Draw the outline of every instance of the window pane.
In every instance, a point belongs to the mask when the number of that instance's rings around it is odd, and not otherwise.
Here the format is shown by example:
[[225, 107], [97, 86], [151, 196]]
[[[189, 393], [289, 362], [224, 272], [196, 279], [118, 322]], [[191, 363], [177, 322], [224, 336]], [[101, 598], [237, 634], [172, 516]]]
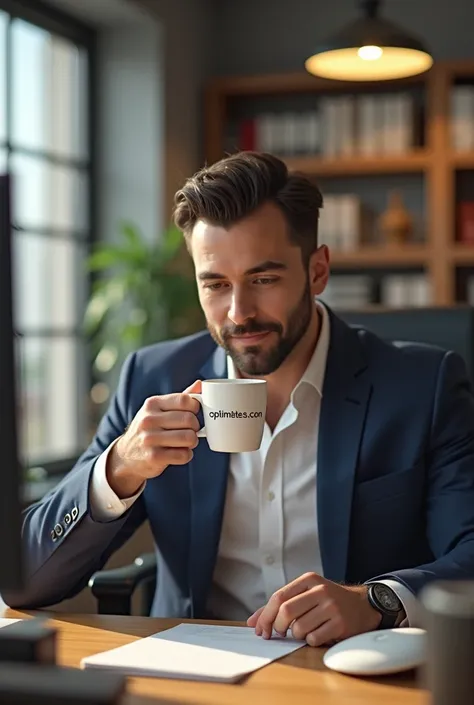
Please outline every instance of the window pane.
[[86, 53], [67, 40], [53, 35], [35, 26], [21, 20], [15, 20], [12, 29], [12, 85], [13, 99], [12, 142], [18, 146], [50, 151], [56, 154], [68, 157], [87, 157], [87, 62]]
[[7, 154], [6, 149], [4, 149], [0, 147], [0, 173], [4, 173], [6, 172], [7, 164]]
[[85, 231], [88, 223], [87, 200], [87, 178], [84, 173], [72, 168], [50, 164], [46, 160], [34, 157], [14, 154], [11, 161], [11, 169], [16, 181], [13, 198], [13, 212], [15, 224], [26, 229], [41, 228], [80, 231]]
[[51, 50], [50, 45], [50, 35], [45, 30], [20, 20], [15, 19], [12, 24], [12, 140], [22, 146], [31, 148], [44, 149], [48, 115], [46, 97], [50, 91], [50, 78], [49, 71]]
[[24, 233], [16, 233], [14, 241], [15, 289], [15, 313], [16, 327], [23, 332], [33, 329], [70, 329], [78, 326], [82, 319], [84, 300], [85, 271], [84, 267], [85, 247], [77, 244], [76, 241]]
[[78, 392], [85, 379], [78, 374], [78, 370], [82, 369], [85, 358], [83, 344], [76, 339], [62, 338], [22, 338], [19, 354], [21, 367], [20, 386], [22, 399], [20, 417], [21, 438], [20, 443], [23, 461], [27, 464], [33, 464], [41, 460], [50, 460], [74, 455], [84, 447], [84, 435], [83, 425], [80, 421], [84, 415], [85, 401]]
[[80, 51], [75, 45], [61, 38], [51, 37], [51, 90], [47, 100], [50, 118], [48, 124], [50, 129], [47, 138], [47, 147], [51, 152], [68, 157], [87, 157], [87, 103], [86, 99], [87, 93], [86, 79], [87, 75], [87, 66], [85, 53]]
[[0, 143], [6, 139], [6, 33], [8, 16], [4, 12], [0, 12]]

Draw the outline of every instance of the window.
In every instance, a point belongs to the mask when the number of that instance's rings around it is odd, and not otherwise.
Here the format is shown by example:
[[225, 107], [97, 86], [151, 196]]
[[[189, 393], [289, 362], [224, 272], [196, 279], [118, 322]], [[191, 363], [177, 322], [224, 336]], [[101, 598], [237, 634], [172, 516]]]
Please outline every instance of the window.
[[87, 290], [85, 260], [91, 243], [92, 223], [92, 164], [90, 122], [90, 85], [93, 39], [91, 31], [55, 10], [38, 10], [39, 4], [0, 0], [0, 171], [8, 169], [13, 176], [13, 199], [12, 208], [13, 232], [15, 325], [17, 329], [20, 378], [20, 442], [24, 465], [61, 469], [79, 455], [87, 441], [88, 371], [86, 346], [82, 336], [81, 325]]

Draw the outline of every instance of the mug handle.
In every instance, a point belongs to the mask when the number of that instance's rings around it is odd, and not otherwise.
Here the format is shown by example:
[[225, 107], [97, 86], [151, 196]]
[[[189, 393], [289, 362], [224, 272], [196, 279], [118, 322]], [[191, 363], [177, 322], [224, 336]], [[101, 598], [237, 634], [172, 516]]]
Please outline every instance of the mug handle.
[[[198, 393], [192, 393], [188, 392], [189, 396], [193, 397], [195, 399], [200, 403], [201, 407], [203, 406], [202, 394]], [[202, 438], [206, 437], [206, 429], [204, 425], [197, 433], [197, 438]]]

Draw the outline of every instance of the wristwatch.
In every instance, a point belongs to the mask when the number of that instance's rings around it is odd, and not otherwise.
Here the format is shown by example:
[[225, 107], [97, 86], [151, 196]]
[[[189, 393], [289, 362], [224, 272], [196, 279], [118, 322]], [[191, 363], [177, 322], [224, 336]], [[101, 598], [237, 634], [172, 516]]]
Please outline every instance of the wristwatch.
[[370, 605], [382, 615], [382, 619], [377, 629], [386, 629], [393, 628], [401, 611], [403, 610], [403, 606], [400, 600], [392, 588], [381, 582], [369, 583], [367, 595]]

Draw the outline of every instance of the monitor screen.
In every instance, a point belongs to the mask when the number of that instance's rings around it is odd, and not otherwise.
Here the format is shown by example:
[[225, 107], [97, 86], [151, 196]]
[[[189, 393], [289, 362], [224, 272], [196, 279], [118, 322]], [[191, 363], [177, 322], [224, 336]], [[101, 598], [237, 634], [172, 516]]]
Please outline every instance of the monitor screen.
[[19, 403], [16, 382], [15, 347], [13, 322], [12, 249], [10, 210], [10, 179], [8, 175], [0, 175], [0, 454], [0, 475], [1, 479], [0, 496], [0, 542], [2, 549], [0, 564], [0, 590], [13, 589], [20, 589], [22, 585], [21, 520], [21, 502], [22, 474], [19, 456], [17, 424], [17, 411]]

